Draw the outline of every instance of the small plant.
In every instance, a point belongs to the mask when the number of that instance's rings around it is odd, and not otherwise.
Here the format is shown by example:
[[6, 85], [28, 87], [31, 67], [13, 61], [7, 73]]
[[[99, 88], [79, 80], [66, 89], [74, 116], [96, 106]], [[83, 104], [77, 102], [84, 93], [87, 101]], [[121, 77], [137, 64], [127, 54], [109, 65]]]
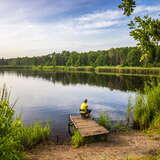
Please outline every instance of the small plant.
[[72, 146], [76, 148], [82, 145], [84, 141], [83, 137], [81, 135], [78, 130], [74, 130], [74, 132], [71, 138], [71, 142]]
[[111, 127], [111, 121], [108, 115], [104, 113], [101, 113], [98, 119], [98, 124], [104, 127], [109, 128]]

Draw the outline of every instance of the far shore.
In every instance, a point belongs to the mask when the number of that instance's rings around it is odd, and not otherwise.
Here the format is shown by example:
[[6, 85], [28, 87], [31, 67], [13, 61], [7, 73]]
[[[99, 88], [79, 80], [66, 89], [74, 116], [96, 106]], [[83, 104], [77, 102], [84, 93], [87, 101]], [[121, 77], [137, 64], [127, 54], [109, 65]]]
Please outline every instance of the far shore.
[[82, 72], [89, 73], [106, 74], [119, 74], [144, 75], [160, 75], [160, 67], [132, 67], [124, 66], [126, 67], [118, 66], [99, 66], [95, 67], [91, 66], [40, 66], [42, 65], [36, 66], [23, 66], [19, 65], [15, 66], [8, 65], [8, 66], [5, 65], [3, 66], [4, 65], [0, 66], [0, 70], [19, 70], [26, 69], [24, 70], [42, 71], [60, 72]]

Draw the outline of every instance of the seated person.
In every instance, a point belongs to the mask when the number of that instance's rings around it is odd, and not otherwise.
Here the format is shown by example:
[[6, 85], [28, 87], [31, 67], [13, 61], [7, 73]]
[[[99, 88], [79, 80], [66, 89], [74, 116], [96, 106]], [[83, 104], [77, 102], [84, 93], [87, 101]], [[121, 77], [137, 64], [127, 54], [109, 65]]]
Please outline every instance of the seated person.
[[83, 119], [84, 118], [89, 118], [90, 116], [91, 110], [89, 109], [88, 108], [87, 100], [88, 101], [86, 98], [82, 104], [81, 103], [80, 109], [80, 113]]

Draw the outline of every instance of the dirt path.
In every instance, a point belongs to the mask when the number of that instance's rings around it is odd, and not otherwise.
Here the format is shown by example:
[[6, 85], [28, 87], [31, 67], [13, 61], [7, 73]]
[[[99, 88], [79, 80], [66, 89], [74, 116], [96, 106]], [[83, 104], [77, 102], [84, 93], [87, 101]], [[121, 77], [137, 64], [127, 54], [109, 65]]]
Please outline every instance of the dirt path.
[[139, 157], [145, 156], [151, 154], [155, 154], [155, 151], [160, 148], [160, 140], [156, 138], [151, 137], [141, 134], [143, 133], [137, 133], [134, 132], [126, 134], [128, 133], [115, 134], [109, 135], [108, 140], [104, 142], [99, 142], [85, 145], [80, 147], [76, 149], [69, 145], [59, 145], [51, 144], [41, 145], [36, 148], [32, 150], [28, 153], [28, 159], [31, 160], [119, 160], [124, 159], [128, 156]]

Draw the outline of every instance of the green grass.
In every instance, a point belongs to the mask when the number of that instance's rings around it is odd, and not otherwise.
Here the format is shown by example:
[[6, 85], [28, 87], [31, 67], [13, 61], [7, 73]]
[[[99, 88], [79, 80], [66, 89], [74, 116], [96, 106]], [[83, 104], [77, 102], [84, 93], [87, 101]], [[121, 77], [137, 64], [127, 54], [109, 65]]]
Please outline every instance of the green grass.
[[106, 113], [100, 113], [98, 120], [98, 124], [106, 128], [110, 128], [111, 126], [111, 121], [109, 117]]
[[123, 74], [128, 75], [128, 74], [137, 75], [156, 75], [160, 74], [160, 67], [131, 67], [113, 66], [96, 66], [98, 67], [90, 66], [43, 66], [39, 65], [35, 66], [20, 66], [22, 65], [17, 66], [13, 66], [9, 65], [10, 66], [0, 66], [0, 69], [4, 69], [2, 70], [9, 69], [24, 69], [40, 71], [51, 71], [56, 72], [54, 71], [73, 72], [87, 72], [91, 73], [93, 72], [102, 74], [109, 73]]
[[38, 123], [34, 124], [31, 126], [25, 126], [20, 118], [13, 118], [14, 114], [14, 106], [11, 106], [9, 102], [9, 95], [10, 95], [7, 91], [6, 87], [4, 85], [4, 87], [0, 93], [0, 159], [11, 160], [21, 160], [25, 158], [24, 154], [24, 150], [32, 147], [38, 143], [39, 143], [45, 140], [49, 137], [50, 133], [50, 128], [48, 124], [43, 127]]
[[43, 127], [42, 126], [41, 124], [37, 122], [37, 123], [34, 124], [30, 126], [24, 126], [19, 130], [18, 135], [19, 138], [23, 147], [29, 149], [27, 148], [31, 148], [37, 144], [46, 140], [47, 140], [50, 135], [50, 128], [48, 124]]
[[136, 99], [136, 103], [135, 104], [133, 113], [134, 115], [134, 121], [137, 127], [138, 127], [141, 129], [155, 128], [159, 128], [160, 124], [160, 89], [160, 84], [156, 85], [158, 86], [153, 85], [149, 86], [145, 86], [144, 91], [144, 93], [139, 93], [139, 94]]
[[72, 66], [32, 66], [32, 70], [36, 70], [39, 71], [37, 70], [47, 71], [60, 72], [58, 71], [69, 72], [94, 72], [94, 68], [91, 66], [80, 66], [76, 67]]
[[160, 74], [160, 68], [158, 67], [152, 67], [148, 68], [144, 67], [129, 67], [113, 66], [98, 66], [100, 67], [96, 67], [95, 70], [98, 73], [112, 73], [127, 74], [139, 74], [146, 75], [146, 74], [148, 75], [153, 74], [151, 75]]
[[102, 112], [103, 113], [100, 113], [98, 120], [97, 119], [98, 124], [104, 127], [111, 132], [124, 132], [129, 131], [129, 129], [128, 125], [120, 123], [120, 122], [113, 123], [111, 120], [111, 119], [106, 113]]
[[32, 69], [32, 66], [27, 65], [27, 66], [13, 65], [1, 65], [0, 68], [0, 70], [22, 70], [20, 69], [28, 70]]
[[35, 70], [53, 71], [58, 71], [75, 72], [88, 72], [105, 73], [109, 73], [126, 74], [131, 74], [138, 75], [136, 74], [147, 75], [153, 75], [160, 74], [160, 68], [158, 67], [147, 68], [143, 67], [128, 67], [112, 66], [99, 66], [95, 67], [91, 66], [76, 66], [78, 67], [72, 66], [33, 66], [32, 69]]
[[83, 144], [84, 140], [82, 136], [81, 135], [78, 130], [74, 130], [74, 132], [71, 138], [71, 143], [73, 147], [77, 148]]

